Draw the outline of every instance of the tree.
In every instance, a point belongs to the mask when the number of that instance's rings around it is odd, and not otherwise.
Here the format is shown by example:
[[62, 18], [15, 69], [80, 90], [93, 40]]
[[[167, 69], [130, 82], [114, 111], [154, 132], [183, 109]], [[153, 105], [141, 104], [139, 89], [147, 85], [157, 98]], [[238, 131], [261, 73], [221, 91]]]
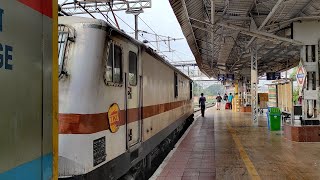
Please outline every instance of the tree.
[[[297, 102], [298, 101], [300, 88], [299, 87], [295, 87], [297, 88], [294, 88], [293, 93], [293, 102]], [[298, 67], [295, 67], [290, 75], [290, 77], [292, 80], [293, 81], [297, 81], [296, 76], [298, 69]]]
[[298, 80], [296, 78], [296, 76], [298, 68], [296, 67], [292, 70], [294, 71], [290, 74], [290, 78], [294, 81]]
[[193, 84], [193, 95], [195, 96], [199, 96], [202, 91], [203, 93], [203, 88], [199, 83], [195, 82]]
[[220, 92], [220, 95], [223, 95], [224, 91], [224, 86], [220, 84], [215, 84], [211, 85], [205, 89], [204, 88], [204, 93], [209, 96], [215, 96], [219, 94]]
[[299, 96], [300, 87], [296, 87], [293, 91], [293, 102], [295, 102], [295, 104], [298, 100]]

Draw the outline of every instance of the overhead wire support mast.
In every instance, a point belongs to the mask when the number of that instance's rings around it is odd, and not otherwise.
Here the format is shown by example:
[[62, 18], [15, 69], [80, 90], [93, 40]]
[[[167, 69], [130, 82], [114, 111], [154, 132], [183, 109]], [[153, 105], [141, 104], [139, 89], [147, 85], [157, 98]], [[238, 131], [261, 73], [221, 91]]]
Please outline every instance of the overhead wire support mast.
[[[111, 7], [112, 7], [111, 3], [109, 1], [108, 4], [114, 17], [114, 19], [118, 29], [120, 29], [118, 22], [114, 13], [114, 12]], [[101, 11], [100, 10], [100, 12], [101, 12]]]
[[[134, 14], [135, 16], [135, 29], [138, 30], [138, 14], [142, 13], [144, 8], [151, 8], [151, 0], [99, 0], [97, 3], [97, 0], [67, 0], [65, 1], [59, 5], [59, 9], [62, 14], [74, 15], [81, 14], [87, 14], [94, 18], [95, 18], [92, 14], [97, 13], [101, 14], [106, 18], [104, 14], [105, 13], [111, 12], [113, 14], [116, 26], [120, 29], [114, 11], [125, 11], [130, 14]], [[138, 38], [137, 31], [135, 37], [137, 40]]]
[[[60, 5], [62, 10], [66, 12], [70, 15], [81, 14], [86, 14], [86, 12], [84, 12], [82, 8], [80, 8], [79, 4], [84, 6], [89, 13], [98, 13], [96, 9], [97, 8], [99, 8], [103, 13], [107, 13], [111, 11], [138, 11], [142, 9], [149, 8], [151, 8], [151, 0], [99, 0], [99, 2], [98, 2], [94, 0], [85, 1], [75, 0], [68, 0], [61, 4]], [[112, 6], [109, 6], [108, 3], [111, 3]]]

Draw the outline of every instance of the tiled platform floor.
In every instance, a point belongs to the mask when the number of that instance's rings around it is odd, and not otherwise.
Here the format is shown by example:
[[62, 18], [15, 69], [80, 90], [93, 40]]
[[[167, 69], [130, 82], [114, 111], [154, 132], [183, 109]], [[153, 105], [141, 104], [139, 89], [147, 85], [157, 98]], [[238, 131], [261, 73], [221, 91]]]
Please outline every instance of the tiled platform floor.
[[184, 179], [182, 180], [231, 179], [280, 179], [320, 179], [320, 143], [298, 143], [289, 141], [284, 138], [282, 132], [269, 132], [266, 127], [266, 122], [264, 117], [260, 118], [259, 125], [255, 127], [251, 125], [251, 117], [250, 113], [233, 113], [230, 111], [217, 111], [212, 108], [206, 112], [205, 118], [199, 117], [194, 123], [190, 130], [171, 157], [163, 164], [151, 179], [163, 180], [164, 179], [177, 180]]

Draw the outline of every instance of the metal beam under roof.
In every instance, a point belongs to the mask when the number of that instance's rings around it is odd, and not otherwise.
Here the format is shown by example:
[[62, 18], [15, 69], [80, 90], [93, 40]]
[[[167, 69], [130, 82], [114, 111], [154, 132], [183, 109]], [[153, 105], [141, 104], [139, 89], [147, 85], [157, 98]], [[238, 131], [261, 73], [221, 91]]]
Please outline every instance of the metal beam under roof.
[[[320, 20], [320, 1], [316, 0], [243, 0], [239, 1], [221, 0], [204, 0], [200, 1], [186, 0], [169, 0], [170, 3], [190, 47], [202, 72], [204, 72], [210, 77], [215, 76], [219, 73], [223, 73], [222, 68], [215, 65], [220, 64], [225, 64], [225, 72], [235, 72], [234, 66], [238, 69], [236, 73], [240, 72], [241, 68], [246, 68], [250, 67], [250, 56], [247, 55], [251, 45], [254, 41], [258, 48], [258, 53], [259, 73], [263, 73], [271, 70], [285, 70], [297, 65], [300, 59], [300, 42], [291, 39], [291, 23], [298, 21]], [[205, 49], [215, 56], [208, 59], [208, 55], [203, 53], [201, 49]], [[212, 38], [215, 42], [210, 42]], [[273, 56], [273, 52], [278, 53]], [[272, 49], [276, 51], [269, 51]]]

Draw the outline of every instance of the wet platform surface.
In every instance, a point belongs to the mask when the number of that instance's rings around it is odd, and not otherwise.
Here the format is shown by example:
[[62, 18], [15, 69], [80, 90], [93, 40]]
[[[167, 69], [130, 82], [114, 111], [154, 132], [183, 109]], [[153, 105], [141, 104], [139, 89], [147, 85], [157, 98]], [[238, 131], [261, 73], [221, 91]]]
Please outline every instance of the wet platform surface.
[[285, 139], [282, 131], [274, 132], [268, 131], [265, 117], [260, 117], [258, 126], [251, 126], [251, 113], [234, 113], [229, 110], [216, 111], [213, 107], [206, 111], [205, 117], [199, 117], [193, 124], [189, 131], [187, 131], [184, 138], [168, 156], [164, 162], [155, 173], [151, 179], [164, 180], [164, 179], [177, 180], [184, 179], [182, 180], [231, 179], [280, 179], [320, 179], [320, 143], [299, 143], [290, 141]]

